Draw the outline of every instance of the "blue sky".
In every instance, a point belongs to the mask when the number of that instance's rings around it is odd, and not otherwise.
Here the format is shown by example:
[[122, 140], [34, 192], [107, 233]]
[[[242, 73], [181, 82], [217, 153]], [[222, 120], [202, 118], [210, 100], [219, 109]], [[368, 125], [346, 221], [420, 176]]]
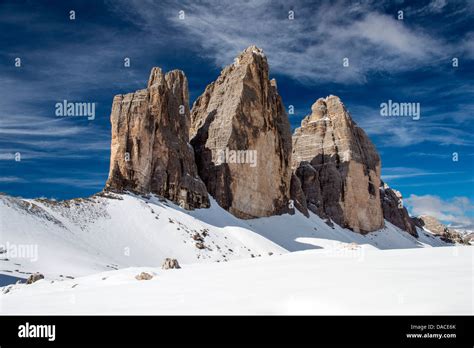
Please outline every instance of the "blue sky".
[[[407, 205], [414, 214], [429, 213], [454, 224], [473, 225], [473, 187], [474, 59], [474, 3], [470, 1], [276, 1], [108, 1], [78, 1], [1, 1], [0, 6], [0, 191], [25, 197], [53, 197], [59, 199], [90, 195], [102, 189], [108, 174], [110, 147], [110, 112], [113, 96], [145, 88], [151, 67], [158, 66], [165, 70], [182, 69], [188, 77], [191, 103], [233, 58], [248, 45], [255, 44], [264, 50], [286, 107], [294, 106], [295, 114], [290, 116], [292, 127], [297, 127], [316, 99], [332, 94], [341, 98], [358, 124], [365, 129], [381, 153], [383, 179], [403, 194]], [[55, 117], [55, 104], [63, 100], [96, 103], [96, 117], [93, 121], [83, 117]], [[388, 101], [421, 103], [421, 118], [416, 121], [408, 117], [381, 117], [380, 104]], [[125, 57], [130, 58], [131, 67], [123, 67]], [[287, 19], [289, 10], [294, 11], [294, 20]], [[21, 58], [21, 67], [15, 67], [15, 58]], [[458, 58], [459, 66], [453, 67], [452, 58]], [[349, 66], [343, 67], [343, 58], [349, 58]], [[75, 10], [75, 20], [70, 20], [70, 10]], [[21, 161], [15, 161], [15, 153], [21, 153]], [[454, 151], [458, 154], [459, 161], [452, 161]], [[185, 19], [179, 19], [179, 11], [184, 11]], [[398, 20], [399, 11], [403, 11], [403, 20]]]

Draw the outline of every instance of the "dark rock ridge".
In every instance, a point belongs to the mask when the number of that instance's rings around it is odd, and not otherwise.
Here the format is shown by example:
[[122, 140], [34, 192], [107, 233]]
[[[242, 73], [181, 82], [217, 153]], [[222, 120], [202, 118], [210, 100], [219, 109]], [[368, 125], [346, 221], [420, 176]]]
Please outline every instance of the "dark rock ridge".
[[[224, 68], [216, 81], [207, 86], [203, 94], [195, 101], [191, 113], [191, 143], [194, 148], [199, 174], [205, 183], [208, 191], [222, 207], [238, 217], [243, 219], [268, 216], [287, 212], [290, 198], [291, 167], [291, 133], [288, 118], [274, 80], [269, 81], [269, 69], [266, 57], [261, 49], [251, 46], [242, 52], [235, 60], [233, 64]], [[254, 163], [250, 163], [248, 156], [253, 156]], [[232, 158], [232, 153], [238, 154]]]
[[299, 210], [302, 213], [307, 217], [309, 217], [309, 214], [306, 201], [306, 197], [304, 192], [302, 188], [301, 182], [299, 178], [296, 174], [292, 174], [291, 178], [290, 193], [291, 199], [293, 203], [295, 209]]
[[148, 88], [127, 94], [114, 96], [111, 115], [112, 133], [111, 155], [109, 177], [106, 184], [106, 190], [113, 190], [122, 191], [127, 190], [140, 193], [155, 193], [178, 203], [187, 209], [205, 207], [209, 207], [209, 200], [205, 185], [199, 177], [195, 162], [193, 149], [188, 142], [189, 136], [189, 112], [188, 85], [187, 80], [183, 72], [179, 70], [174, 70], [165, 74], [158, 68], [153, 68], [149, 79]]
[[400, 192], [396, 190], [390, 188], [387, 184], [382, 181], [380, 188], [380, 196], [383, 212], [384, 218], [388, 221], [394, 225], [416, 237], [418, 237], [415, 221], [410, 217], [407, 210], [403, 205], [402, 196]]

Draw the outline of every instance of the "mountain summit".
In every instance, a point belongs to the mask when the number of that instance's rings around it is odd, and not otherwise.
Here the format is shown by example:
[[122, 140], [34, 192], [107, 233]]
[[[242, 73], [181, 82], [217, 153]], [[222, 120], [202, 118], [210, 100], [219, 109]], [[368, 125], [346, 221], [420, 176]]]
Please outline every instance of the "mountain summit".
[[112, 137], [110, 171], [106, 189], [120, 192], [155, 193], [188, 209], [210, 207], [209, 194], [223, 208], [239, 218], [248, 219], [291, 213], [294, 207], [308, 217], [310, 211], [327, 220], [358, 233], [367, 233], [383, 228], [386, 220], [417, 237], [416, 225], [403, 206], [400, 192], [391, 189], [380, 180], [381, 160], [376, 148], [365, 133], [353, 120], [339, 97], [331, 95], [317, 100], [292, 136], [288, 117], [274, 79], [269, 80], [269, 65], [263, 51], [255, 46], [250, 46], [239, 54], [231, 65], [224, 68], [217, 80], [208, 85], [202, 95], [197, 98], [190, 111], [187, 79], [182, 71], [176, 70], [164, 74], [160, 68], [153, 68], [146, 89], [114, 98], [111, 115]]
[[379, 192], [381, 167], [380, 158], [375, 147], [362, 129], [354, 122], [339, 98], [332, 95], [326, 98], [320, 98], [312, 105], [311, 114], [304, 118], [300, 128], [296, 129], [293, 138], [293, 168], [301, 183], [303, 191], [306, 197], [306, 204], [309, 210], [323, 217], [328, 217], [341, 226], [351, 229], [356, 232], [365, 233], [380, 229], [384, 226], [384, 221]]
[[[278, 93], [275, 80], [270, 80], [267, 60], [262, 50], [255, 46], [250, 46], [239, 55], [232, 64], [224, 68], [216, 81], [207, 86], [203, 94], [195, 101], [191, 113], [191, 143], [195, 150], [199, 174], [206, 184], [208, 192], [215, 198], [220, 205], [237, 217], [245, 219], [275, 215], [287, 212], [290, 199], [291, 159], [291, 134], [289, 122], [281, 98]], [[253, 155], [254, 162], [246, 160]]]
[[164, 74], [160, 68], [152, 68], [147, 88], [124, 95], [118, 95], [114, 98], [111, 113], [112, 137], [110, 167], [109, 177], [106, 184], [106, 189], [120, 191], [127, 190], [140, 193], [155, 193], [177, 203], [186, 208], [196, 208], [209, 207], [209, 198], [204, 184], [198, 175], [192, 147], [188, 144], [189, 120], [189, 103], [187, 79], [182, 71], [174, 70]]

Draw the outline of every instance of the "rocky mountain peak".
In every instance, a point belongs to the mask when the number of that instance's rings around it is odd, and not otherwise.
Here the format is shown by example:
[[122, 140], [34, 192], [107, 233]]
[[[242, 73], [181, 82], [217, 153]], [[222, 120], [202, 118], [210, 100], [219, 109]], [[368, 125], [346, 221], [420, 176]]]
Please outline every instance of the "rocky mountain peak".
[[237, 63], [241, 65], [249, 64], [249, 63], [257, 61], [257, 62], [261, 60], [267, 62], [267, 60], [263, 50], [254, 45], [251, 45], [244, 50], [236, 57], [235, 62], [239, 62]]
[[115, 97], [111, 112], [112, 133], [111, 164], [106, 189], [144, 193], [153, 192], [189, 208], [209, 206], [208, 192], [215, 198], [218, 204], [239, 218], [255, 218], [290, 212], [293, 206], [308, 216], [310, 211], [356, 232], [364, 233], [378, 230], [384, 226], [384, 218], [415, 236], [417, 235], [415, 223], [401, 203], [401, 194], [385, 185], [380, 178], [381, 161], [375, 147], [363, 130], [354, 122], [340, 98], [333, 95], [317, 99], [311, 107], [311, 112], [304, 118], [292, 137], [288, 118], [274, 78], [270, 81], [268, 62], [263, 50], [253, 45], [241, 52], [232, 63], [223, 69], [217, 79], [206, 87], [204, 92], [189, 109], [188, 83], [185, 74], [178, 69], [165, 73], [158, 67], [152, 68], [146, 89]]
[[[299, 138], [298, 142], [293, 144], [301, 150], [293, 152], [294, 156], [293, 158], [294, 166], [303, 161], [310, 161], [314, 160], [313, 152], [323, 155], [329, 155], [328, 159], [334, 161], [345, 162], [352, 160], [362, 163], [374, 171], [380, 163], [380, 158], [375, 147], [363, 130], [355, 123], [339, 97], [331, 95], [325, 98], [320, 98], [311, 106], [311, 114], [305, 117], [301, 123], [301, 127], [296, 129], [295, 136]], [[318, 141], [312, 140], [313, 134], [317, 134], [321, 137]], [[306, 147], [306, 151], [302, 151], [301, 147]], [[307, 146], [312, 147], [310, 152]]]
[[191, 142], [194, 147], [199, 173], [206, 185], [209, 192], [220, 205], [238, 217], [249, 218], [274, 215], [287, 211], [291, 177], [291, 136], [289, 122], [281, 99], [277, 91], [276, 82], [269, 81], [269, 70], [267, 60], [262, 50], [255, 46], [250, 46], [239, 55], [232, 64], [223, 69], [217, 80], [209, 85], [201, 96], [195, 101], [191, 113]]
[[378, 189], [380, 185], [380, 158], [374, 146], [363, 130], [354, 122], [339, 97], [331, 95], [325, 98], [318, 99], [312, 106], [311, 113], [302, 120], [301, 127], [296, 129], [293, 138], [293, 155], [292, 166], [300, 180], [307, 202], [308, 209], [323, 217], [328, 217], [340, 225], [362, 233], [373, 231], [384, 227], [383, 216]]
[[[150, 87], [155, 84], [163, 84], [163, 83], [165, 76], [163, 73], [161, 68], [157, 67], [153, 67], [150, 74], [147, 87], [149, 88]], [[179, 74], [185, 74], [182, 71], [177, 70], [175, 71]]]
[[199, 177], [196, 168], [193, 149], [188, 142], [189, 134], [189, 108], [188, 85], [186, 77], [182, 71], [174, 70], [164, 74], [160, 68], [153, 68], [150, 75], [147, 88], [133, 93], [115, 96], [111, 113], [112, 135], [111, 155], [109, 177], [106, 184], [106, 189], [121, 191], [127, 190], [142, 193], [155, 193], [176, 202], [186, 208], [209, 207], [209, 201], [205, 186]]

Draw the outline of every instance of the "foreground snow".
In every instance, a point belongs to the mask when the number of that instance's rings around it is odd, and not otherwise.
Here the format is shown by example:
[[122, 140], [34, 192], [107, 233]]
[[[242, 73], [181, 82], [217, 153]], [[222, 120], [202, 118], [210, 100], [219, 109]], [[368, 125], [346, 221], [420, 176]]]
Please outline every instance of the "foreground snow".
[[[472, 247], [451, 247], [428, 231], [418, 230], [419, 238], [415, 238], [387, 222], [385, 228], [363, 236], [335, 225], [331, 227], [313, 213], [308, 219], [300, 213], [249, 220], [238, 220], [211, 200], [211, 208], [186, 211], [167, 201], [154, 196], [137, 196], [130, 194], [100, 194], [89, 198], [60, 202], [29, 200], [0, 195], [0, 314], [468, 314], [472, 314]], [[33, 272], [41, 272], [46, 278], [31, 285], [14, 284], [19, 277], [23, 279]], [[183, 269], [163, 271], [160, 267], [164, 258], [177, 258]], [[144, 271], [154, 274], [154, 279], [139, 282], [134, 276]]]
[[[376, 249], [417, 248], [431, 246], [445, 246], [446, 244], [430, 233], [421, 231], [419, 240], [387, 222], [385, 229], [363, 236], [335, 225], [331, 227], [313, 213], [308, 219], [298, 212], [294, 215], [284, 215], [245, 221], [236, 218], [212, 201], [211, 208], [187, 211], [169, 202], [153, 196], [145, 197], [125, 195], [96, 196], [63, 202], [53, 202], [37, 200], [26, 200], [0, 195], [0, 274], [23, 278], [34, 272], [40, 272], [48, 279], [58, 279], [88, 275], [113, 269], [121, 269], [127, 267], [160, 266], [165, 258], [176, 258], [182, 264], [217, 262], [256, 257], [265, 257], [309, 249], [326, 250], [337, 250], [353, 243]], [[26, 254], [18, 255], [14, 252], [23, 248]], [[198, 249], [196, 237], [202, 241]]]
[[[473, 314], [473, 276], [472, 271], [473, 249], [469, 247], [458, 247], [382, 250], [352, 244], [338, 250], [309, 250], [262, 258], [255, 258], [224, 263], [211, 263], [187, 265], [178, 270], [162, 270], [158, 268], [130, 268], [102, 273], [70, 280], [57, 281], [41, 280], [31, 285], [14, 285], [9, 287], [9, 292], [0, 296], [0, 313], [6, 314], [347, 314]], [[139, 281], [134, 277], [143, 271], [154, 274], [153, 279]]]

